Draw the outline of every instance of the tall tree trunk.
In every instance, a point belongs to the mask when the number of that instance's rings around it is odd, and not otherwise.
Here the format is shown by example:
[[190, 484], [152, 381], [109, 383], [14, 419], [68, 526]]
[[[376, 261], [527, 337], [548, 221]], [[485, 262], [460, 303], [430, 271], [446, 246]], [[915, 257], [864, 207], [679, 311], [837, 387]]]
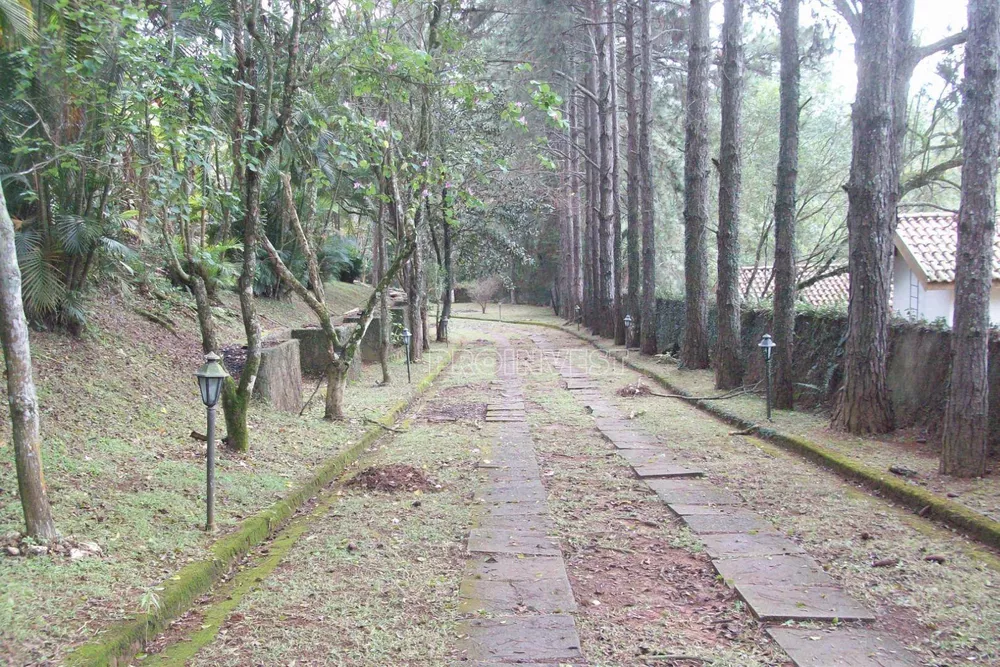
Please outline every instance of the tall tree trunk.
[[652, 165], [652, 73], [651, 11], [650, 0], [641, 0], [640, 31], [641, 65], [639, 137], [640, 211], [642, 230], [642, 305], [640, 319], [640, 347], [642, 353], [653, 354], [657, 353], [656, 320], [656, 258], [654, 216], [654, 199]]
[[205, 354], [219, 350], [211, 305], [204, 276], [191, 273], [191, 287], [195, 300], [198, 320], [201, 334], [203, 350]]
[[423, 324], [424, 310], [422, 296], [424, 291], [423, 282], [425, 275], [423, 264], [422, 221], [423, 204], [417, 206], [417, 211], [415, 215], [415, 223], [417, 235], [414, 251], [411, 257], [411, 269], [409, 275], [408, 302], [409, 322], [411, 334], [410, 355], [411, 363], [421, 360], [424, 347], [424, 328]]
[[742, 171], [741, 156], [741, 120], [743, 97], [743, 0], [724, 0], [724, 11], [722, 67], [719, 209], [717, 271], [718, 275], [716, 296], [717, 306], [718, 336], [715, 354], [715, 376], [717, 389], [731, 389], [742, 385], [743, 371], [739, 279], [739, 260], [740, 256], [739, 227]]
[[20, 271], [16, 254], [13, 223], [8, 211], [3, 190], [0, 186], [0, 334], [7, 378], [7, 392], [19, 493], [23, 511], [27, 536], [39, 540], [56, 539], [57, 534], [48, 499], [42, 464], [38, 401], [34, 383], [27, 322], [23, 308]]
[[[388, 303], [388, 290], [383, 290], [379, 295], [379, 310], [380, 326], [378, 355], [382, 373], [382, 385], [392, 385], [392, 379], [389, 364], [391, 352], [391, 337], [392, 323]], [[385, 275], [387, 260], [387, 246], [384, 225], [384, 204], [380, 203], [374, 231], [374, 242], [375, 264], [374, 270], [375, 278], [372, 284], [378, 284]]]
[[893, 238], [899, 182], [894, 114], [895, 64], [897, 53], [897, 1], [867, 3], [860, 19], [860, 27], [855, 49], [858, 68], [858, 90], [852, 113], [853, 129], [852, 165], [847, 188], [849, 204], [848, 212], [850, 292], [843, 386], [838, 394], [833, 423], [836, 427], [857, 434], [889, 432], [894, 426], [893, 411], [887, 381], [889, 294], [892, 277]]
[[685, 298], [686, 310], [684, 336], [681, 352], [681, 364], [689, 369], [703, 369], [709, 367], [707, 246], [706, 239], [709, 209], [708, 110], [709, 80], [708, 73], [710, 44], [709, 33], [709, 0], [691, 0], [689, 19], [689, 45], [685, 142]]
[[640, 110], [635, 72], [637, 65], [635, 42], [635, 0], [625, 0], [625, 57], [627, 136], [627, 180], [626, 184], [627, 196], [627, 295], [625, 301], [625, 312], [633, 318], [632, 340], [627, 341], [628, 346], [634, 346], [641, 328], [641, 316], [639, 306], [641, 273], [640, 275], [639, 220], [640, 202], [639, 143], [638, 131]]
[[617, 21], [616, 10], [616, 0], [607, 0], [608, 42], [608, 62], [610, 97], [610, 107], [612, 155], [611, 178], [613, 257], [613, 310], [614, 338], [616, 344], [625, 344], [625, 333], [622, 293], [623, 274], [622, 259], [622, 225], [620, 199], [620, 132], [618, 110], [618, 70], [616, 25]]
[[781, 409], [792, 409], [794, 401], [794, 371], [793, 367], [796, 287], [797, 278], [795, 244], [797, 169], [798, 165], [799, 91], [800, 70], [798, 40], [800, 0], [782, 0], [780, 17], [781, 67], [779, 147], [775, 211], [774, 303], [773, 308], [776, 371], [774, 381], [774, 405]]
[[[286, 38], [287, 52], [280, 109], [274, 127], [267, 133], [266, 125], [269, 120], [271, 85], [262, 91], [258, 83], [258, 69], [250, 47], [245, 43], [244, 26], [252, 42], [262, 42], [256, 26], [257, 7], [247, 13], [244, 0], [233, 0], [234, 54], [236, 65], [233, 124], [233, 161], [242, 191], [244, 211], [243, 262], [238, 285], [242, 319], [247, 338], [247, 357], [238, 385], [230, 378], [224, 382], [222, 401], [227, 429], [226, 445], [235, 450], [245, 452], [249, 447], [248, 411], [260, 364], [261, 350], [261, 332], [253, 288], [257, 266], [258, 233], [261, 223], [260, 203], [261, 191], [261, 173], [275, 149], [281, 142], [292, 116], [298, 81], [298, 59], [301, 24], [302, 0], [292, 1], [291, 26]], [[249, 113], [244, 126], [243, 114], [244, 89], [249, 90]], [[241, 157], [244, 148], [252, 155], [252, 161], [245, 165]], [[246, 136], [255, 137], [252, 142], [246, 143]]]
[[[583, 321], [589, 326], [592, 320], [592, 312], [594, 297], [594, 279], [592, 237], [593, 220], [595, 215], [593, 189], [593, 165], [591, 159], [591, 133], [592, 129], [591, 116], [592, 102], [584, 96], [580, 98], [581, 131], [583, 164], [581, 189], [582, 229], [581, 250], [582, 254], [583, 300], [581, 304]], [[589, 82], [589, 75], [585, 80]]]
[[583, 308], [583, 281], [581, 221], [581, 188], [579, 150], [579, 130], [578, 97], [572, 90], [569, 98], [570, 152], [570, 188], [568, 205], [572, 224], [572, 263], [573, 267], [571, 279], [572, 285], [571, 291], [570, 318], [575, 317], [575, 310], [577, 305]]
[[260, 364], [262, 339], [253, 286], [257, 267], [258, 230], [260, 225], [260, 173], [255, 169], [246, 169], [244, 177], [246, 195], [245, 202], [242, 269], [238, 282], [239, 298], [242, 320], [247, 341], [247, 357], [238, 384], [231, 378], [227, 378], [224, 384], [222, 396], [223, 411], [227, 428], [226, 445], [237, 452], [247, 452], [249, 447], [248, 411]]
[[448, 341], [448, 322], [451, 316], [452, 302], [455, 280], [453, 265], [452, 218], [452, 212], [450, 196], [446, 187], [442, 191], [443, 250], [443, 258], [445, 279], [444, 284], [444, 292], [441, 296], [442, 304], [437, 330], [437, 342], [444, 342]]
[[968, 40], [966, 44], [962, 110], [963, 163], [957, 249], [955, 311], [952, 341], [951, 381], [945, 418], [940, 471], [945, 474], [966, 477], [986, 475], [989, 422], [989, 390], [988, 361], [990, 293], [993, 275], [992, 258], [995, 231], [997, 176], [997, 162], [1000, 155], [1000, 80], [1000, 5], [994, 0], [970, 0], [968, 6]]
[[613, 169], [611, 92], [609, 30], [603, 22], [599, 4], [595, 0], [593, 6], [594, 29], [597, 48], [595, 65], [598, 69], [598, 107], [597, 111], [599, 132], [599, 257], [600, 263], [598, 332], [605, 337], [613, 337], [615, 332], [613, 295], [615, 290], [614, 279], [613, 200]]
[[[599, 144], [599, 116], [597, 103], [590, 99], [588, 106], [587, 125], [587, 148], [590, 177], [588, 187], [590, 226], [589, 242], [591, 269], [591, 279], [590, 302], [588, 310], [588, 326], [595, 333], [600, 333], [599, 324], [601, 317], [601, 258], [600, 231], [602, 222], [601, 213], [601, 168]], [[598, 95], [596, 54], [588, 74], [588, 87]]]

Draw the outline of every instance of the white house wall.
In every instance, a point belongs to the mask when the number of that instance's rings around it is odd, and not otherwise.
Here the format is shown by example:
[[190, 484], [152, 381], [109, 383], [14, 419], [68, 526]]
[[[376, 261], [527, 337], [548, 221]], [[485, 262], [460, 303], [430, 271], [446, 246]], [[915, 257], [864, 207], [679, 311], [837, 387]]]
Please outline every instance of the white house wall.
[[[954, 285], [929, 289], [918, 273], [914, 272], [897, 250], [894, 257], [894, 286], [892, 308], [898, 314], [910, 320], [932, 322], [942, 317], [949, 327], [953, 325], [954, 301]], [[990, 302], [990, 322], [995, 325], [1000, 325], [1000, 286], [994, 284], [991, 289]], [[916, 302], [916, 308], [911, 307]]]

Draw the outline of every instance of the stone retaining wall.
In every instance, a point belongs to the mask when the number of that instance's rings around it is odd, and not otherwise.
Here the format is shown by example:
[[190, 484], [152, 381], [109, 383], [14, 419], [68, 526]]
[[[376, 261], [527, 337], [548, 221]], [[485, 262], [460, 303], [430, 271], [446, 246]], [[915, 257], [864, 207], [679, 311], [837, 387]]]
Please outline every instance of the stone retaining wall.
[[[888, 379], [898, 428], [923, 427], [933, 436], [940, 435], [948, 389], [951, 354], [951, 332], [920, 324], [896, 321], [891, 325]], [[796, 350], [794, 364], [798, 403], [803, 407], [818, 407], [829, 409], [842, 380], [842, 365], [847, 328], [846, 316], [807, 314], [799, 314], [796, 319]], [[742, 346], [747, 365], [746, 381], [751, 384], [763, 378], [764, 362], [757, 344], [764, 333], [771, 333], [771, 313], [767, 311], [744, 311], [742, 317]], [[677, 352], [683, 339], [684, 305], [682, 300], [657, 299], [657, 341], [660, 352]], [[1000, 339], [990, 343], [990, 441], [993, 448], [1000, 447]], [[715, 337], [715, 317], [713, 308], [710, 312], [710, 333], [713, 346]]]

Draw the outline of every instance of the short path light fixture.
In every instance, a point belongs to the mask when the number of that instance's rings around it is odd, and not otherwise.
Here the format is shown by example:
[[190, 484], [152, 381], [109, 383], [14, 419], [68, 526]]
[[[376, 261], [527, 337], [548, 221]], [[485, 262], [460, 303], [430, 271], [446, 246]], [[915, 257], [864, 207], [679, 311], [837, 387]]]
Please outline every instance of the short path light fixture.
[[405, 350], [406, 361], [407, 369], [408, 383], [411, 382], [410, 359], [410, 347], [412, 335], [408, 328], [404, 328], [402, 334]]
[[445, 340], [446, 344], [450, 344], [448, 336], [449, 336], [449, 330], [448, 328], [449, 320], [448, 316], [443, 316], [440, 320], [440, 326], [442, 334], [443, 339]]
[[578, 326], [578, 330], [579, 330], [582, 322], [582, 318], [581, 307], [579, 304], [576, 304], [575, 309], [575, 316], [576, 322]]
[[765, 333], [758, 345], [761, 348], [765, 358], [765, 363], [766, 369], [765, 373], [766, 389], [766, 398], [767, 420], [771, 422], [771, 369], [772, 351], [776, 346], [770, 335]]
[[215, 423], [216, 407], [220, 397], [223, 384], [228, 375], [220, 362], [221, 358], [213, 352], [209, 352], [205, 357], [205, 364], [195, 373], [198, 382], [202, 400], [207, 409], [207, 517], [205, 530], [209, 532], [214, 531], [215, 526], [214, 517], [214, 477], [215, 455]]
[[626, 330], [626, 339], [625, 343], [626, 353], [627, 353], [630, 346], [630, 342], [632, 337], [632, 333], [633, 319], [630, 314], [626, 314], [624, 319], [624, 323]]

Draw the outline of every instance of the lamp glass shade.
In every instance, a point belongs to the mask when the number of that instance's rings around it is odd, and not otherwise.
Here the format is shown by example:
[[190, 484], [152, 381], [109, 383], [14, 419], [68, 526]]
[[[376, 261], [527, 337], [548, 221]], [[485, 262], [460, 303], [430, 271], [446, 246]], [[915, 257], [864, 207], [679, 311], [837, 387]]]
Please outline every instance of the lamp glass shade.
[[198, 381], [201, 398], [206, 407], [214, 407], [218, 402], [224, 380], [228, 375], [220, 362], [221, 358], [212, 352], [205, 356], [206, 362], [195, 374]]
[[404, 342], [404, 344], [408, 346], [411, 339], [412, 335], [408, 328], [404, 328], [402, 335]]
[[631, 315], [626, 315], [624, 319], [624, 323], [626, 327], [626, 328], [630, 328], [632, 324], [633, 321]]
[[769, 334], [764, 334], [761, 340], [758, 345], [762, 350], [766, 358], [771, 358], [772, 349], [777, 346], [776, 345]]

